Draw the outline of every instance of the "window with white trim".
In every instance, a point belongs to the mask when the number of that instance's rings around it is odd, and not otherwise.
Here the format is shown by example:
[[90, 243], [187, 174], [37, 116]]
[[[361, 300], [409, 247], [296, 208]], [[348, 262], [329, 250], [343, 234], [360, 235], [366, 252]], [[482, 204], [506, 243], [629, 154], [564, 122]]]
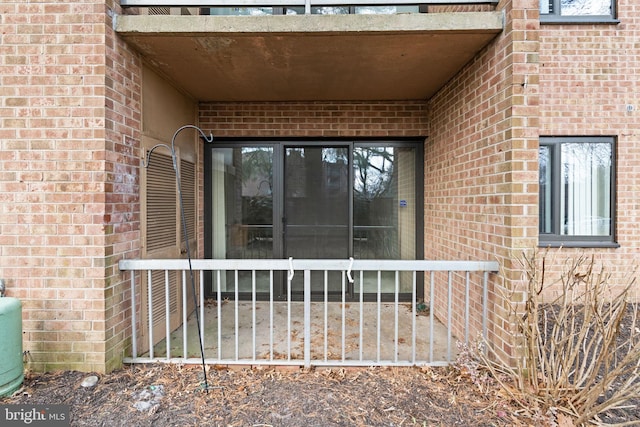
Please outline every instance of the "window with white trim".
[[580, 247], [617, 246], [614, 239], [615, 197], [615, 141], [613, 137], [541, 137], [539, 151], [539, 241], [541, 246], [569, 246]]
[[541, 22], [556, 22], [560, 23], [573, 22], [587, 22], [592, 23], [596, 22], [613, 23], [617, 22], [615, 11], [615, 0], [540, 0], [540, 18]]

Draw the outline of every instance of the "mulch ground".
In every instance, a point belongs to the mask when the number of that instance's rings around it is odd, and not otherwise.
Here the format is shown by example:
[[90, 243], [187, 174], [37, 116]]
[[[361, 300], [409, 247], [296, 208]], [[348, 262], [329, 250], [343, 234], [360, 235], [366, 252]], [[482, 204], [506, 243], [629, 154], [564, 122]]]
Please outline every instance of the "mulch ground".
[[0, 399], [0, 404], [69, 404], [72, 426], [415, 426], [504, 426], [533, 425], [520, 417], [496, 385], [477, 386], [463, 371], [453, 367], [423, 368], [384, 368], [332, 369], [318, 368], [307, 370], [296, 368], [275, 369], [271, 368], [219, 369], [212, 367], [208, 370], [208, 393], [203, 388], [202, 367], [197, 365], [162, 365], [132, 365], [107, 375], [99, 375], [98, 382], [94, 387], [82, 387], [81, 382], [90, 374], [72, 371], [27, 375], [22, 388], [11, 397]]

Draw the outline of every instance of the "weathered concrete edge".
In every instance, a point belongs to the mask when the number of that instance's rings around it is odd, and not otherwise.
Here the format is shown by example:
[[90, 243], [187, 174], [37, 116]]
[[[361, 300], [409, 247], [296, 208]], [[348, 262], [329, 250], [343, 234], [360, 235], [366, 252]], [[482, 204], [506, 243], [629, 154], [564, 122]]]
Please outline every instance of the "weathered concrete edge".
[[502, 10], [490, 12], [466, 12], [386, 15], [321, 15], [269, 16], [205, 16], [141, 15], [117, 15], [114, 20], [114, 30], [122, 36], [131, 35], [156, 35], [160, 36], [173, 35], [191, 36], [220, 34], [257, 33], [317, 33], [321, 34], [342, 33], [383, 33], [406, 32], [456, 33], [460, 32], [483, 33], [500, 33], [504, 27], [504, 18]]

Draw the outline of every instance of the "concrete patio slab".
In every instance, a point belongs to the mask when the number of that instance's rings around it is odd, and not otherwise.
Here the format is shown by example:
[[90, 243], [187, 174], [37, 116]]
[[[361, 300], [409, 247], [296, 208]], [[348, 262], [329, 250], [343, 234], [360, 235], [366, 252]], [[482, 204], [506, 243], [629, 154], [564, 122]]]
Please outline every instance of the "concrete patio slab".
[[[344, 304], [336, 302], [312, 302], [310, 314], [310, 358], [313, 364], [383, 364], [383, 362], [432, 363], [451, 361], [456, 357], [455, 337], [449, 335], [446, 327], [435, 319], [432, 326], [428, 312], [417, 313], [414, 324], [410, 303], [400, 303], [396, 315], [393, 303], [366, 302], [361, 305], [357, 302]], [[302, 302], [273, 302], [271, 311], [269, 302], [255, 302], [255, 308], [251, 301], [224, 301], [219, 308], [214, 302], [204, 308], [204, 349], [206, 359], [218, 359], [220, 363], [244, 361], [248, 363], [271, 361], [275, 364], [300, 360], [303, 365], [304, 357], [304, 307]], [[200, 357], [195, 313], [191, 313], [187, 323], [187, 343], [186, 356], [191, 359]], [[171, 357], [184, 357], [184, 328], [180, 327], [170, 335]], [[154, 346], [154, 357], [166, 357], [166, 339]], [[415, 359], [413, 355], [412, 343], [415, 338]], [[414, 326], [416, 334], [411, 334]]]

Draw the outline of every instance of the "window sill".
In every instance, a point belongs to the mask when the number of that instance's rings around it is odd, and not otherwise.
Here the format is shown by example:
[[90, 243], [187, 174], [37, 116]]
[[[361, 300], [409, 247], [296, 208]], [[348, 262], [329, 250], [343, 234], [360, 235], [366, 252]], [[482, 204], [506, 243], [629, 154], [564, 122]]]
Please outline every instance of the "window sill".
[[577, 24], [597, 24], [616, 25], [620, 23], [618, 19], [610, 17], [602, 16], [568, 16], [546, 15], [540, 14], [540, 24], [571, 24], [569, 25]]
[[613, 242], [584, 241], [553, 241], [539, 240], [538, 247], [541, 248], [561, 248], [559, 247], [568, 248], [619, 248], [620, 244]]

